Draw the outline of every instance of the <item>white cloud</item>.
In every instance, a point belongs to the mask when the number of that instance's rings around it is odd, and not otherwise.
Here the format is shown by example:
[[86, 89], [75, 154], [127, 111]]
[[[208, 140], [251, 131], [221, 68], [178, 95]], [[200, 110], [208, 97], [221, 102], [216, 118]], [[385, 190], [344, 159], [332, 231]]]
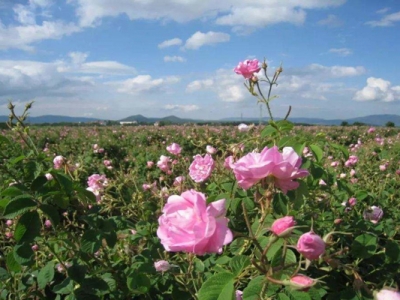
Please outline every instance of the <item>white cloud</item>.
[[182, 40], [178, 38], [174, 38], [169, 40], [164, 41], [158, 45], [158, 48], [162, 49], [163, 48], [174, 46], [178, 46], [182, 44]]
[[190, 49], [195, 50], [205, 45], [211, 45], [219, 43], [228, 42], [230, 39], [230, 35], [225, 33], [220, 32], [216, 32], [210, 31], [206, 33], [203, 33], [199, 31], [195, 32], [190, 38], [186, 40], [184, 47], [186, 49]]
[[332, 14], [331, 13], [328, 17], [319, 21], [318, 22], [319, 25], [325, 26], [333, 28], [335, 27], [339, 27], [343, 25], [344, 23], [341, 19], [336, 16]]
[[185, 62], [186, 60], [186, 59], [180, 56], [165, 56], [164, 58], [164, 62]]
[[385, 80], [381, 78], [369, 77], [367, 80], [367, 85], [362, 89], [356, 92], [353, 99], [357, 101], [376, 101], [391, 102], [396, 100], [400, 100], [400, 86], [391, 86], [391, 82]]
[[97, 24], [105, 17], [114, 17], [124, 13], [132, 20], [142, 19], [167, 21], [172, 20], [178, 22], [186, 22], [194, 20], [213, 20], [218, 24], [223, 25], [249, 27], [261, 27], [282, 22], [286, 22], [298, 24], [303, 23], [305, 19], [307, 10], [339, 6], [346, 2], [346, 0], [294, 0], [288, 1], [266, 0], [222, 0], [218, 1], [212, 0], [144, 0], [138, 1], [116, 0], [112, 1], [96, 0], [74, 0], [77, 4], [77, 14], [80, 20], [81, 26], [93, 26]]
[[390, 8], [386, 7], [381, 9], [376, 11], [377, 14], [384, 14], [390, 10]]
[[139, 76], [122, 81], [112, 82], [108, 82], [109, 85], [114, 86], [119, 93], [134, 94], [139, 94], [139, 93], [155, 91], [162, 89], [166, 89], [169, 85], [178, 83], [180, 80], [180, 78], [175, 76], [170, 76], [162, 78], [153, 79], [150, 75], [137, 75]]
[[351, 49], [345, 48], [332, 48], [328, 51], [331, 53], [334, 53], [339, 55], [340, 56], [348, 56], [352, 54], [353, 53]]
[[349, 77], [358, 76], [364, 74], [366, 71], [364, 67], [360, 66], [355, 67], [347, 66], [325, 66], [318, 64], [312, 64], [310, 65], [303, 70], [306, 72], [311, 72], [319, 76], [332, 77], [336, 78], [341, 77]]
[[199, 106], [195, 105], [182, 105], [172, 104], [168, 104], [164, 106], [164, 109], [168, 110], [172, 110], [188, 112], [198, 110], [199, 108]]
[[395, 23], [400, 21], [400, 11], [398, 12], [386, 15], [381, 18], [381, 20], [375, 21], [370, 21], [365, 24], [372, 26], [370, 27], [384, 27], [393, 26]]
[[202, 89], [206, 89], [213, 86], [214, 82], [214, 80], [212, 79], [208, 79], [204, 80], [197, 80], [193, 81], [187, 85], [186, 91], [188, 92], [192, 92], [197, 91]]

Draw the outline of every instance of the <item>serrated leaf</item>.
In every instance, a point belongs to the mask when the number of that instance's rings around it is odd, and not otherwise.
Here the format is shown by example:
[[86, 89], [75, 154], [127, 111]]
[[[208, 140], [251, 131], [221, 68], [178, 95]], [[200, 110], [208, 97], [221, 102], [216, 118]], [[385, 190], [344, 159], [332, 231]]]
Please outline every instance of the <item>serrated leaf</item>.
[[54, 293], [59, 294], [69, 294], [73, 292], [74, 287], [73, 282], [70, 278], [66, 278], [64, 281], [59, 284], [54, 286], [53, 291]]
[[258, 276], [251, 280], [248, 285], [243, 291], [243, 300], [259, 300], [261, 299], [260, 294], [264, 283], [265, 277], [266, 276]]
[[18, 221], [18, 222], [15, 229], [14, 236], [17, 242], [29, 242], [33, 241], [36, 237], [40, 235], [41, 226], [41, 222], [38, 214], [37, 211], [31, 211], [33, 212], [28, 212], [22, 215]]
[[268, 137], [272, 136], [277, 133], [277, 129], [276, 129], [270, 125], [267, 126], [262, 130], [261, 135], [262, 138]]
[[354, 240], [351, 249], [351, 251], [354, 256], [358, 258], [366, 258], [370, 257], [375, 254], [377, 246], [377, 237], [373, 235], [369, 234], [364, 234], [357, 236]]
[[67, 194], [71, 194], [73, 190], [73, 183], [71, 179], [67, 176], [63, 174], [56, 172], [52, 172], [53, 177], [59, 185]]
[[39, 191], [48, 181], [46, 177], [44, 176], [39, 176], [35, 178], [31, 184], [31, 187], [30, 187], [32, 191]]
[[9, 271], [14, 272], [19, 272], [21, 270], [21, 266], [20, 265], [16, 260], [13, 252], [9, 252], [6, 259], [6, 264]]
[[81, 249], [83, 252], [90, 253], [94, 253], [98, 251], [101, 245], [101, 234], [99, 231], [93, 230], [87, 230], [83, 235], [81, 241]]
[[37, 205], [30, 195], [22, 195], [15, 198], [7, 204], [4, 211], [3, 218], [10, 219], [12, 219], [36, 207]]
[[83, 265], [79, 265], [75, 260], [73, 264], [73, 265], [68, 268], [67, 271], [68, 276], [73, 280], [78, 283], [81, 283], [85, 278], [85, 274], [87, 270], [87, 267]]
[[18, 264], [27, 266], [32, 264], [33, 263], [34, 253], [29, 243], [23, 243], [18, 245], [17, 245], [13, 248], [13, 252], [15, 260]]
[[234, 286], [234, 275], [231, 273], [225, 272], [215, 274], [206, 280], [201, 287], [198, 293], [198, 299], [201, 300], [233, 300], [235, 291]]
[[249, 257], [244, 255], [239, 255], [233, 257], [229, 264], [233, 274], [236, 276], [238, 276], [242, 271], [244, 269], [248, 266], [249, 266], [251, 262]]
[[54, 271], [54, 262], [48, 262], [39, 272], [37, 277], [38, 285], [39, 289], [44, 289], [48, 283], [49, 283], [53, 280], [55, 272]]
[[145, 274], [136, 272], [137, 271], [132, 271], [129, 275], [127, 279], [127, 285], [130, 290], [136, 294], [142, 294], [147, 293], [150, 287], [151, 283], [149, 279]]

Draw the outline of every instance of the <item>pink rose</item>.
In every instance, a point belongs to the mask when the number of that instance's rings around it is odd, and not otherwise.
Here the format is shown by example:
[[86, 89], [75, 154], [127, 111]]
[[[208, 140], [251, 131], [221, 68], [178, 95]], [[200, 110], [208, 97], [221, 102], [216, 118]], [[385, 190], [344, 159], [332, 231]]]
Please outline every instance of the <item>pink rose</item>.
[[256, 59], [252, 59], [254, 60], [246, 60], [243, 62], [239, 62], [238, 66], [234, 69], [234, 73], [242, 75], [244, 78], [248, 79], [252, 78], [253, 74], [259, 72], [261, 68], [259, 65], [259, 61]]
[[371, 133], [375, 132], [376, 129], [374, 127], [370, 127], [367, 132], [368, 133], [370, 134]]
[[91, 192], [95, 195], [96, 199], [96, 202], [99, 203], [101, 202], [101, 195], [99, 190], [91, 188], [92, 187], [87, 187], [89, 188], [85, 189]]
[[214, 169], [215, 164], [213, 159], [210, 154], [205, 154], [204, 158], [201, 155], [197, 154], [194, 158], [194, 159], [189, 168], [189, 174], [192, 179], [196, 182], [202, 182], [209, 178], [213, 169]]
[[293, 289], [303, 291], [308, 291], [316, 282], [317, 281], [307, 276], [300, 274], [298, 274], [290, 278], [290, 285]]
[[243, 295], [243, 291], [237, 290], [235, 292], [235, 300], [242, 300]]
[[168, 271], [171, 267], [171, 266], [168, 261], [162, 260], [156, 262], [155, 261], [154, 266], [157, 272], [163, 272]]
[[185, 179], [185, 177], [183, 176], [180, 176], [176, 177], [173, 183], [173, 185], [177, 187], [182, 185], [182, 184]]
[[242, 123], [238, 125], [238, 128], [239, 132], [248, 132], [251, 128], [251, 127], [243, 123]]
[[271, 231], [277, 236], [282, 237], [284, 237], [291, 233], [291, 232], [293, 228], [296, 224], [296, 222], [292, 216], [287, 216], [278, 219], [274, 221], [271, 227]]
[[170, 164], [171, 160], [170, 157], [162, 155], [161, 154], [159, 161], [158, 160], [157, 165], [163, 172], [167, 173], [170, 169]]
[[176, 252], [180, 251], [202, 255], [209, 253], [218, 253], [222, 251], [222, 246], [231, 242], [233, 238], [232, 234], [228, 227], [228, 220], [225, 216], [226, 212], [225, 203], [225, 198], [211, 203], [207, 206], [206, 198], [204, 194], [194, 190], [184, 191], [181, 195], [173, 195], [169, 197], [166, 204], [163, 209], [163, 214], [158, 218], [159, 226], [157, 234], [166, 251]]
[[206, 148], [206, 152], [210, 154], [215, 154], [217, 152], [216, 148], [212, 147], [211, 145], [207, 145]]
[[275, 181], [275, 185], [279, 188], [286, 194], [288, 190], [296, 189], [299, 185], [299, 183], [292, 180], [306, 176], [309, 174], [307, 170], [303, 169], [299, 169], [303, 161], [291, 147], [284, 147], [282, 153], [279, 152], [278, 148], [275, 146], [269, 149], [266, 146], [261, 153], [250, 153], [239, 159], [236, 163], [232, 164], [233, 171], [240, 187], [247, 189], [251, 187], [262, 179], [272, 175]]
[[53, 180], [54, 179], [52, 175], [53, 174], [47, 173], [46, 172], [45, 176], [48, 181]]
[[229, 170], [232, 169], [232, 166], [234, 162], [234, 160], [233, 156], [229, 156], [225, 158], [224, 163], [224, 167]]
[[325, 247], [326, 247], [325, 243], [320, 236], [319, 236], [313, 232], [309, 232], [300, 236], [300, 237], [297, 244], [297, 251], [301, 254], [306, 258], [310, 260], [318, 259], [325, 251]]
[[375, 206], [371, 206], [368, 210], [367, 208], [363, 213], [363, 216], [365, 220], [372, 222], [373, 224], [377, 224], [381, 219], [383, 216], [383, 210], [379, 207]]
[[152, 161], [147, 161], [147, 168], [152, 168], [154, 164], [154, 162]]
[[357, 202], [357, 199], [353, 197], [351, 197], [348, 201], [349, 205], [351, 206], [355, 206]]
[[93, 190], [97, 190], [100, 191], [104, 189], [104, 187], [108, 185], [108, 181], [105, 175], [94, 174], [89, 177], [87, 182], [89, 187], [93, 189]]
[[65, 162], [65, 160], [63, 156], [56, 156], [53, 161], [54, 165], [54, 169], [61, 169], [63, 166]]
[[166, 150], [170, 153], [176, 155], [180, 154], [182, 149], [181, 149], [180, 145], [176, 143], [172, 143], [172, 144], [166, 147]]
[[375, 295], [375, 299], [378, 300], [400, 300], [400, 294], [398, 291], [387, 289], [383, 289], [376, 293]]

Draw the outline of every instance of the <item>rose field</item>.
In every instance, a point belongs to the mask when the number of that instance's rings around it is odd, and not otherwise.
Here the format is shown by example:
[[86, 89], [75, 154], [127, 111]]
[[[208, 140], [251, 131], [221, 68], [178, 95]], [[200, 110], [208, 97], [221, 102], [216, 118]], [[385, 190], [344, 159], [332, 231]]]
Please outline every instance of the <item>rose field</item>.
[[[254, 60], [241, 63], [234, 71], [245, 78], [247, 89], [269, 110], [270, 120], [268, 124], [156, 126], [80, 126], [60, 127], [29, 126], [23, 122], [29, 111], [36, 109], [29, 104], [22, 115], [17, 115], [11, 102], [9, 128], [2, 131], [0, 137], [0, 244], [0, 299], [198, 299], [202, 300], [311, 299], [399, 299], [400, 273], [400, 129], [395, 127], [341, 126], [332, 127], [296, 125], [290, 122], [290, 108], [285, 119], [274, 119], [270, 108], [271, 90], [283, 70], [279, 67], [271, 78], [267, 76], [267, 65]], [[262, 68], [265, 72], [268, 96], [263, 96], [260, 79], [253, 75]]]

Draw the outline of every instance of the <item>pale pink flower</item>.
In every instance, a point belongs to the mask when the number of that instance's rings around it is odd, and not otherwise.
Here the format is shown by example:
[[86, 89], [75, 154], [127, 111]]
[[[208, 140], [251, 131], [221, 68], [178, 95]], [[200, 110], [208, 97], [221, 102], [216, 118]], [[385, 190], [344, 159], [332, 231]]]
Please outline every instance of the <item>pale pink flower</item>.
[[179, 176], [177, 177], [176, 177], [173, 183], [174, 186], [178, 186], [177, 187], [182, 185], [184, 180], [185, 180], [185, 177], [183, 176]]
[[332, 162], [330, 165], [333, 167], [337, 167], [339, 163], [336, 161]]
[[162, 260], [160, 260], [156, 262], [155, 261], [154, 266], [157, 272], [164, 272], [168, 271], [171, 267], [171, 266], [168, 261]]
[[53, 180], [54, 179], [52, 175], [53, 174], [47, 173], [46, 172], [45, 176], [48, 181]]
[[108, 181], [105, 175], [94, 174], [89, 177], [87, 182], [88, 186], [94, 190], [102, 191], [108, 184]]
[[324, 186], [326, 186], [327, 185], [325, 181], [322, 179], [319, 180], [319, 185]]
[[158, 160], [157, 165], [162, 171], [167, 172], [170, 170], [170, 164], [171, 160], [170, 157], [162, 155], [161, 154], [159, 161]]
[[207, 154], [205, 154], [203, 158], [202, 156], [198, 154], [192, 158], [194, 158], [194, 159], [189, 168], [189, 174], [192, 179], [196, 182], [202, 182], [206, 180], [210, 177], [212, 170], [214, 169], [215, 163], [211, 155]]
[[355, 206], [357, 202], [357, 199], [353, 197], [352, 197], [348, 200], [348, 204], [351, 206]]
[[235, 300], [242, 300], [243, 298], [242, 299], [243, 295], [243, 291], [237, 290], [235, 292]]
[[103, 163], [106, 167], [110, 167], [112, 164], [113, 163], [109, 160], [104, 160]]
[[345, 166], [348, 167], [354, 166], [358, 161], [358, 157], [354, 155], [349, 156], [349, 159], [345, 162]]
[[152, 168], [154, 164], [154, 162], [152, 161], [147, 161], [147, 168]]
[[224, 162], [224, 166], [225, 168], [230, 170], [231, 168], [232, 170], [232, 166], [234, 162], [234, 160], [233, 156], [229, 156], [225, 158]]
[[326, 247], [325, 243], [322, 238], [313, 232], [309, 232], [300, 236], [300, 237], [297, 244], [297, 251], [301, 254], [306, 258], [310, 260], [314, 260], [319, 258], [325, 251], [325, 247]]
[[351, 169], [350, 174], [351, 177], [354, 177], [356, 173], [357, 172], [353, 169]]
[[238, 66], [234, 69], [234, 73], [242, 75], [244, 78], [248, 79], [252, 78], [253, 74], [259, 72], [261, 68], [259, 65], [259, 61], [256, 59], [252, 59], [254, 60], [246, 60], [243, 62], [239, 62]]
[[316, 280], [313, 279], [305, 275], [299, 274], [296, 275], [290, 278], [289, 283], [290, 281], [290, 285], [293, 289], [303, 291], [307, 291], [313, 286], [316, 284]]
[[208, 145], [206, 147], [206, 152], [209, 154], [215, 154], [217, 152], [216, 148], [212, 147], [214, 146]]
[[170, 153], [176, 155], [180, 154], [182, 150], [179, 144], [175, 143], [172, 143], [172, 144], [166, 147], [166, 150]]
[[338, 176], [342, 179], [346, 178], [347, 175], [344, 173], [342, 173]]
[[163, 209], [163, 214], [158, 218], [159, 226], [157, 234], [166, 251], [176, 252], [180, 251], [202, 255], [209, 253], [217, 253], [221, 252], [223, 246], [231, 242], [233, 238], [232, 233], [228, 227], [228, 220], [225, 216], [226, 212], [225, 199], [215, 201], [207, 205], [206, 198], [204, 194], [194, 190], [184, 191], [181, 195], [173, 195], [169, 197], [166, 204]]
[[7, 220], [6, 223], [7, 227], [11, 227], [13, 224], [13, 220]]
[[50, 228], [52, 225], [51, 221], [47, 219], [47, 221], [46, 219], [44, 224], [46, 228]]
[[91, 192], [95, 195], [96, 198], [96, 202], [99, 203], [101, 202], [101, 195], [99, 190], [97, 189], [91, 188], [93, 187], [89, 187], [85, 189]]
[[374, 127], [370, 127], [367, 132], [369, 134], [375, 132], [376, 129]]
[[54, 169], [61, 169], [65, 163], [65, 160], [63, 156], [56, 156], [53, 161], [54, 167]]
[[238, 128], [239, 132], [248, 132], [251, 128], [252, 127], [247, 125], [247, 124], [242, 123], [238, 125]]
[[104, 148], [100, 148], [99, 150], [98, 148], [98, 153], [103, 153], [105, 151]]
[[400, 300], [400, 292], [395, 290], [387, 289], [383, 289], [376, 293], [375, 294], [375, 299], [378, 300]]
[[247, 189], [251, 187], [262, 179], [272, 175], [275, 181], [275, 185], [282, 190], [282, 192], [286, 194], [288, 190], [296, 189], [300, 184], [293, 179], [304, 177], [309, 174], [307, 170], [300, 168], [302, 160], [291, 147], [284, 147], [282, 153], [279, 152], [277, 147], [275, 146], [269, 149], [266, 146], [261, 153], [250, 153], [239, 159], [236, 163], [232, 164], [233, 171], [240, 187]]
[[379, 167], [380, 171], [385, 171], [387, 169], [386, 164], [381, 165]]
[[296, 221], [295, 221], [293, 216], [287, 216], [278, 219], [274, 221], [271, 227], [271, 231], [277, 236], [282, 237], [284, 237], [290, 234], [296, 224]]
[[35, 252], [39, 250], [39, 246], [37, 244], [33, 244], [35, 245], [32, 245], [31, 249]]

